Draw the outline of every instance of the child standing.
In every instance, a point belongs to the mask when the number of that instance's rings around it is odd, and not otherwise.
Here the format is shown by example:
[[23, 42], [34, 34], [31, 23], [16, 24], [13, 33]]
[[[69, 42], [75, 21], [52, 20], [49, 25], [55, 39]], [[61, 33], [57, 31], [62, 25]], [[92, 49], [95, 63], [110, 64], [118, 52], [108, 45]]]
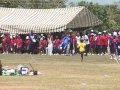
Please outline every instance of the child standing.
[[80, 44], [79, 42], [78, 46], [81, 56], [81, 63], [83, 60], [83, 58], [85, 50], [86, 44], [82, 41], [84, 40], [80, 40]]

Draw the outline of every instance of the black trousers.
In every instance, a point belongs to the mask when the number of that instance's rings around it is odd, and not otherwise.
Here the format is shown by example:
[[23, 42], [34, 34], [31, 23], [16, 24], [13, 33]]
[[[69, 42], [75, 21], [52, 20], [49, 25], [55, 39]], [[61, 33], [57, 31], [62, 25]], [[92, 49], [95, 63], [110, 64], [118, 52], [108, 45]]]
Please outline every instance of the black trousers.
[[89, 54], [90, 48], [90, 44], [87, 44], [85, 48], [85, 51], [87, 57], [88, 52]]
[[101, 54], [102, 52], [102, 45], [97, 45], [96, 48], [96, 52], [97, 54]]
[[105, 45], [102, 46], [102, 51], [104, 54], [107, 53], [107, 46]]

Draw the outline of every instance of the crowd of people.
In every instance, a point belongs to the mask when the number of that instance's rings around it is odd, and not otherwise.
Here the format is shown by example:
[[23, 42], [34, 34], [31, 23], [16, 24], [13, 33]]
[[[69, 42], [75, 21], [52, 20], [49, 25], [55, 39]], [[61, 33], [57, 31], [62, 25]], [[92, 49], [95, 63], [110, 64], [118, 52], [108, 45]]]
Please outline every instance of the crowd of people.
[[34, 54], [39, 53], [43, 55], [56, 55], [60, 54], [69, 55], [74, 55], [80, 53], [81, 53], [81, 57], [83, 58], [83, 55], [87, 56], [88, 54], [95, 55], [93, 54], [100, 55], [104, 55], [108, 54], [111, 56], [110, 59], [116, 59], [119, 57], [120, 59], [120, 31], [116, 31], [109, 33], [105, 31], [96, 33], [92, 30], [88, 33], [82, 34], [78, 32], [73, 32], [71, 31], [59, 34], [60, 35], [56, 34], [35, 34], [32, 32], [29, 34], [25, 35], [13, 34], [5, 33], [1, 35], [1, 53], [5, 54], [6, 53], [23, 53]]

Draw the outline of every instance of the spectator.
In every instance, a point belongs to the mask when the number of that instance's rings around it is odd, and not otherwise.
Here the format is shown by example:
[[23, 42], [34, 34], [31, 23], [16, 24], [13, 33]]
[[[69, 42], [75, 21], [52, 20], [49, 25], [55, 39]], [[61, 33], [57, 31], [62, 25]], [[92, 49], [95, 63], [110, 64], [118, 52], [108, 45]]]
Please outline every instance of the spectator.
[[106, 31], [103, 31], [103, 34], [101, 38], [102, 38], [101, 43], [102, 41], [102, 50], [103, 54], [104, 54], [108, 53], [107, 49], [108, 45], [108, 39], [109, 39], [108, 35]]
[[29, 36], [26, 36], [24, 43], [25, 43], [24, 46], [25, 52], [29, 53], [29, 49], [30, 41]]
[[97, 53], [99, 55], [101, 55], [102, 51], [102, 35], [101, 34], [103, 33], [99, 32], [97, 37], [96, 40], [97, 47], [96, 45]]
[[94, 55], [95, 51], [95, 40], [94, 33], [91, 33], [90, 38], [90, 50], [92, 55]]
[[48, 37], [47, 41], [48, 39], [48, 55], [52, 55], [53, 53], [53, 36], [49, 34]]
[[57, 35], [55, 39], [53, 42], [54, 50], [53, 49], [54, 52], [52, 53], [57, 54], [59, 53], [59, 49], [58, 48], [61, 42], [59, 38], [58, 37]]
[[47, 41], [44, 36], [43, 36], [40, 41], [39, 44], [40, 53], [45, 54], [46, 54]]
[[18, 36], [17, 39], [17, 53], [21, 53], [22, 47], [23, 42], [20, 36]]
[[85, 56], [87, 56], [89, 52], [90, 46], [89, 38], [87, 34], [85, 35], [84, 36], [84, 43], [86, 44], [85, 53], [86, 53]]

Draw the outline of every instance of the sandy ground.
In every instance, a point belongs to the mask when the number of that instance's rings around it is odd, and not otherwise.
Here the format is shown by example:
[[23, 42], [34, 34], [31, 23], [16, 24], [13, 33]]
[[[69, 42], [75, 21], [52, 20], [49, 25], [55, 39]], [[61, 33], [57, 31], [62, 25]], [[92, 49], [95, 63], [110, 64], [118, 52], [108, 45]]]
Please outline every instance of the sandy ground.
[[113, 60], [109, 60], [109, 57], [107, 56], [97, 56], [97, 55], [85, 57], [84, 61], [82, 62], [80, 61], [80, 57], [79, 55], [71, 56], [51, 56], [31, 55], [26, 55], [28, 54], [22, 55], [17, 55], [19, 54], [13, 55], [12, 54], [6, 55], [2, 55], [1, 53], [0, 58], [1, 61], [3, 66], [8, 66], [17, 67], [17, 65], [22, 64], [29, 65], [30, 62], [34, 68], [35, 69], [41, 72], [41, 74], [37, 76], [1, 76], [0, 79], [0, 90], [120, 90], [120, 78], [119, 80], [120, 74], [120, 65], [115, 62], [117, 61]]

